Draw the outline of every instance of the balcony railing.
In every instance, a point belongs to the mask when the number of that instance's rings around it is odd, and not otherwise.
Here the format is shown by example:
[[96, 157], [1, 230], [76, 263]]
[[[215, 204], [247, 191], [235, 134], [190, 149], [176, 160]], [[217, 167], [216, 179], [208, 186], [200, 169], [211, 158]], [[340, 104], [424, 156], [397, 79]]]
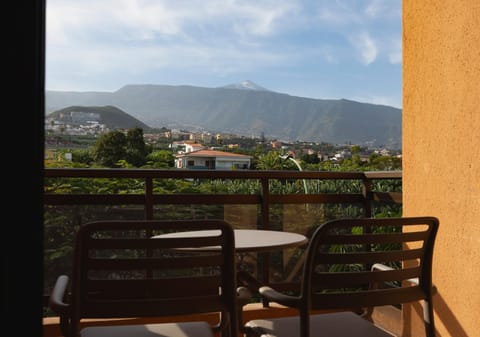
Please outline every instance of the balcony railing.
[[[236, 228], [253, 228], [295, 231], [309, 236], [316, 226], [332, 218], [345, 217], [374, 217], [401, 214], [401, 171], [345, 172], [304, 171], [194, 170], [118, 169], [62, 169], [46, 168], [45, 173], [45, 193], [44, 197], [45, 211], [45, 260], [45, 283], [46, 293], [59, 272], [68, 273], [70, 254], [75, 231], [82, 223], [100, 219], [140, 219], [187, 218], [222, 218], [228, 221]], [[296, 286], [302, 251], [301, 247], [289, 251], [274, 253], [259, 253], [244, 260], [251, 265], [250, 272], [263, 283], [274, 283], [277, 288], [292, 289]]]

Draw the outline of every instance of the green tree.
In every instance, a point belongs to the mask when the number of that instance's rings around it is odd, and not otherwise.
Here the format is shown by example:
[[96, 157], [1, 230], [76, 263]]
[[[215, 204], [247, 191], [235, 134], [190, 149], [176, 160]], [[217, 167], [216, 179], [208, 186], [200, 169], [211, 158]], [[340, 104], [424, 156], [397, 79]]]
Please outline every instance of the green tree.
[[401, 170], [402, 168], [402, 162], [401, 158], [393, 156], [381, 156], [377, 154], [372, 154], [369, 159], [370, 167], [371, 165], [372, 170]]
[[280, 170], [284, 169], [285, 165], [285, 160], [280, 158], [279, 156], [280, 156], [279, 152], [275, 151], [269, 151], [269, 152], [262, 154], [259, 155], [258, 160], [256, 164], [256, 169], [261, 170]]
[[352, 155], [359, 154], [361, 151], [361, 147], [358, 145], [354, 145], [351, 147], [351, 151]]
[[174, 167], [175, 158], [171, 150], [160, 150], [159, 151], [155, 151], [147, 155], [146, 160], [147, 158], [147, 165], [151, 166], [154, 168], [167, 168]]
[[96, 143], [94, 152], [95, 156], [95, 161], [99, 163], [103, 166], [110, 167], [116, 167], [118, 161], [126, 158], [126, 147], [127, 141], [126, 137], [124, 133], [118, 130], [114, 130], [100, 136]]
[[127, 133], [126, 138], [125, 160], [134, 166], [138, 167], [143, 166], [146, 162], [146, 156], [148, 152], [144, 139], [143, 134], [143, 129], [138, 127], [134, 127], [136, 128], [129, 129]]
[[95, 160], [93, 151], [90, 149], [77, 149], [72, 151], [72, 161], [78, 163], [86, 164], [87, 165], [91, 165], [94, 161]]
[[301, 161], [307, 164], [316, 164], [320, 163], [320, 160], [317, 154], [308, 154], [306, 153], [301, 156]]

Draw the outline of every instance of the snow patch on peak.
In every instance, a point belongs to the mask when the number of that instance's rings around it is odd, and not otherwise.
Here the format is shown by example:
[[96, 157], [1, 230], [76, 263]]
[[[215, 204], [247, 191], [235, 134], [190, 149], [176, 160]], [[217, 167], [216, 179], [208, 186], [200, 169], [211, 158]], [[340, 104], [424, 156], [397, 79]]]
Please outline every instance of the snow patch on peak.
[[223, 88], [235, 89], [248, 90], [265, 91], [269, 91], [269, 90], [265, 88], [260, 86], [249, 80], [243, 80], [243, 81], [236, 83], [224, 86]]

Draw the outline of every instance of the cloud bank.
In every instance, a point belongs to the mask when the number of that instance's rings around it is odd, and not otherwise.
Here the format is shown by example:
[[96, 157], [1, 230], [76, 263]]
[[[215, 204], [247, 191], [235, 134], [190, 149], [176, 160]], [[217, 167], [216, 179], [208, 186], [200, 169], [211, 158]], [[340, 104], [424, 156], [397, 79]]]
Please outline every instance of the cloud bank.
[[397, 68], [401, 66], [401, 0], [346, 1], [316, 0], [185, 0], [181, 1], [151, 0], [48, 0], [47, 5], [47, 89], [62, 90], [115, 90], [128, 83], [156, 83], [173, 84], [177, 81], [195, 85], [220, 86], [235, 78], [242, 81], [246, 76], [258, 74], [254, 81], [266, 87], [273, 83], [304, 75], [305, 82], [313, 71], [323, 72], [331, 65], [343, 65], [351, 71], [362, 71], [377, 64], [385, 63]]

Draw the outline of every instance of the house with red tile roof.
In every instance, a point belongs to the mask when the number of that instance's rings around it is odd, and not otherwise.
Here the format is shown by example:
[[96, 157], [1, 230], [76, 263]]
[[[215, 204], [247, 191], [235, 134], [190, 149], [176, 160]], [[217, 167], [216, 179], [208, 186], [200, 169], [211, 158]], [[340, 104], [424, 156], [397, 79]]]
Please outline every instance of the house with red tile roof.
[[231, 170], [232, 169], [249, 169], [250, 167], [252, 156], [220, 151], [216, 150], [203, 149], [200, 150], [177, 154], [175, 161], [175, 168], [200, 169]]

